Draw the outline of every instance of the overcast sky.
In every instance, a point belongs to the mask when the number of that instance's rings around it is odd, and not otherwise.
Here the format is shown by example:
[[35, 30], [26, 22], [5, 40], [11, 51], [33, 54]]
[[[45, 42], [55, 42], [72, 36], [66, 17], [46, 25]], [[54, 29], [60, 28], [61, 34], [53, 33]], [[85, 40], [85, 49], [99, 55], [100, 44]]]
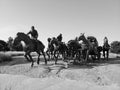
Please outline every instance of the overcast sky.
[[86, 36], [95, 36], [97, 39], [100, 45], [102, 45], [104, 36], [107, 36], [110, 42], [117, 40], [120, 41], [120, 0], [0, 0], [0, 39], [5, 40], [7, 40], [9, 36], [15, 37], [16, 33], [19, 32], [23, 32], [27, 33], [31, 28], [31, 26], [36, 26], [34, 27], [38, 30], [39, 36], [39, 38], [46, 46], [47, 42], [47, 38], [56, 36], [61, 33], [63, 34], [63, 41], [67, 42], [68, 40], [73, 39], [81, 33], [85, 33]]

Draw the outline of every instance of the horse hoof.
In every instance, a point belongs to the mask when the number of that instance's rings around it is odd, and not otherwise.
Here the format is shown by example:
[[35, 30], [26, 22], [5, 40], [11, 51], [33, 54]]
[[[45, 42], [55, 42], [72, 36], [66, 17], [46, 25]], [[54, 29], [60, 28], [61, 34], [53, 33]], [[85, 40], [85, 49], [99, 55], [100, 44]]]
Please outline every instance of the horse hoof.
[[50, 61], [50, 59], [47, 60]]
[[47, 65], [47, 62], [45, 62], [45, 65]]
[[39, 65], [39, 62], [36, 63]]
[[31, 64], [31, 67], [33, 67], [33, 64]]
[[31, 60], [26, 60], [29, 62], [31, 62]]

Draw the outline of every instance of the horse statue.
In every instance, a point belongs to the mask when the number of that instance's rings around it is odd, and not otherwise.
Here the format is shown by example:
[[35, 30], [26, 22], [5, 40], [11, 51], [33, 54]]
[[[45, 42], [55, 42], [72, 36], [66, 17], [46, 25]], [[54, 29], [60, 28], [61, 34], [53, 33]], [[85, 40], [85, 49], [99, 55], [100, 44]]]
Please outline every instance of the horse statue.
[[51, 46], [54, 46], [54, 50], [53, 53], [54, 51], [55, 64], [57, 64], [58, 57], [61, 53], [62, 55], [62, 59], [64, 60], [66, 56], [67, 48], [66, 44], [63, 42], [58, 41], [58, 39], [54, 37], [53, 37], [51, 41]]
[[110, 46], [108, 42], [108, 38], [106, 37], [104, 38], [103, 49], [103, 54], [104, 60], [106, 57], [108, 61], [109, 56], [109, 52]]
[[37, 43], [34, 43], [36, 42], [27, 35], [27, 34], [20, 32], [18, 32], [15, 39], [14, 40], [13, 45], [15, 48], [18, 44], [19, 46], [19, 44], [22, 40], [23, 43], [22, 44], [24, 49], [25, 55], [24, 55], [27, 60], [32, 62], [31, 67], [33, 67], [34, 63], [34, 61], [31, 55], [30, 56], [31, 52], [35, 52], [34, 51], [38, 54], [37, 64], [39, 64], [41, 52], [43, 55], [45, 60], [45, 64], [47, 64], [47, 59], [46, 59], [44, 51], [45, 47], [41, 41], [37, 40]]
[[85, 64], [88, 60], [90, 54], [93, 59], [97, 57], [99, 58], [100, 56], [98, 52], [98, 44], [95, 43], [97, 42], [91, 42], [88, 37], [87, 39], [84, 34], [85, 33], [81, 33], [81, 35], [79, 37], [79, 41], [82, 40], [83, 41], [82, 46], [82, 51], [83, 57], [85, 61]]

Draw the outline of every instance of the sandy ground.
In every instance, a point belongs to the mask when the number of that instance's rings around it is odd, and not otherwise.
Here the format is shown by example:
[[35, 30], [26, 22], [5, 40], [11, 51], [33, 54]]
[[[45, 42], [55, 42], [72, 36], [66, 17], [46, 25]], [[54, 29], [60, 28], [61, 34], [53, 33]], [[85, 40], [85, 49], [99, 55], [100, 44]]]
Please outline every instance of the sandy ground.
[[[104, 61], [102, 60], [98, 62], [94, 63], [90, 63], [86, 65], [76, 65], [70, 64], [68, 68], [65, 68], [65, 63], [64, 65], [63, 61], [59, 60], [57, 65], [54, 65], [54, 61], [50, 61], [49, 60], [48, 65], [44, 65], [43, 58], [41, 61], [40, 65], [35, 64], [33, 68], [30, 67], [31, 63], [26, 61], [24, 57], [23, 56], [22, 57], [23, 53], [20, 53], [18, 57], [16, 54], [15, 56], [16, 52], [12, 52], [13, 60], [9, 62], [6, 62], [0, 63], [0, 90], [120, 90], [120, 60], [119, 55], [114, 54], [110, 54], [110, 58], [109, 61]], [[33, 57], [35, 61], [36, 59], [36, 57], [33, 53]]]

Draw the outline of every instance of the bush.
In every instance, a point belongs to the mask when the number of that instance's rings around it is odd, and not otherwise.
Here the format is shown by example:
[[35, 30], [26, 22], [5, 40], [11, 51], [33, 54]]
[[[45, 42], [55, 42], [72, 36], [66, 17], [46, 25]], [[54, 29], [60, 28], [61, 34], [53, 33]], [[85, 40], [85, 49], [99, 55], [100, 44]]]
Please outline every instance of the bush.
[[0, 54], [0, 62], [9, 61], [13, 60], [12, 59], [12, 56], [9, 54], [2, 52]]
[[119, 54], [120, 52], [120, 41], [114, 41], [111, 43], [111, 47], [110, 51], [113, 53]]

